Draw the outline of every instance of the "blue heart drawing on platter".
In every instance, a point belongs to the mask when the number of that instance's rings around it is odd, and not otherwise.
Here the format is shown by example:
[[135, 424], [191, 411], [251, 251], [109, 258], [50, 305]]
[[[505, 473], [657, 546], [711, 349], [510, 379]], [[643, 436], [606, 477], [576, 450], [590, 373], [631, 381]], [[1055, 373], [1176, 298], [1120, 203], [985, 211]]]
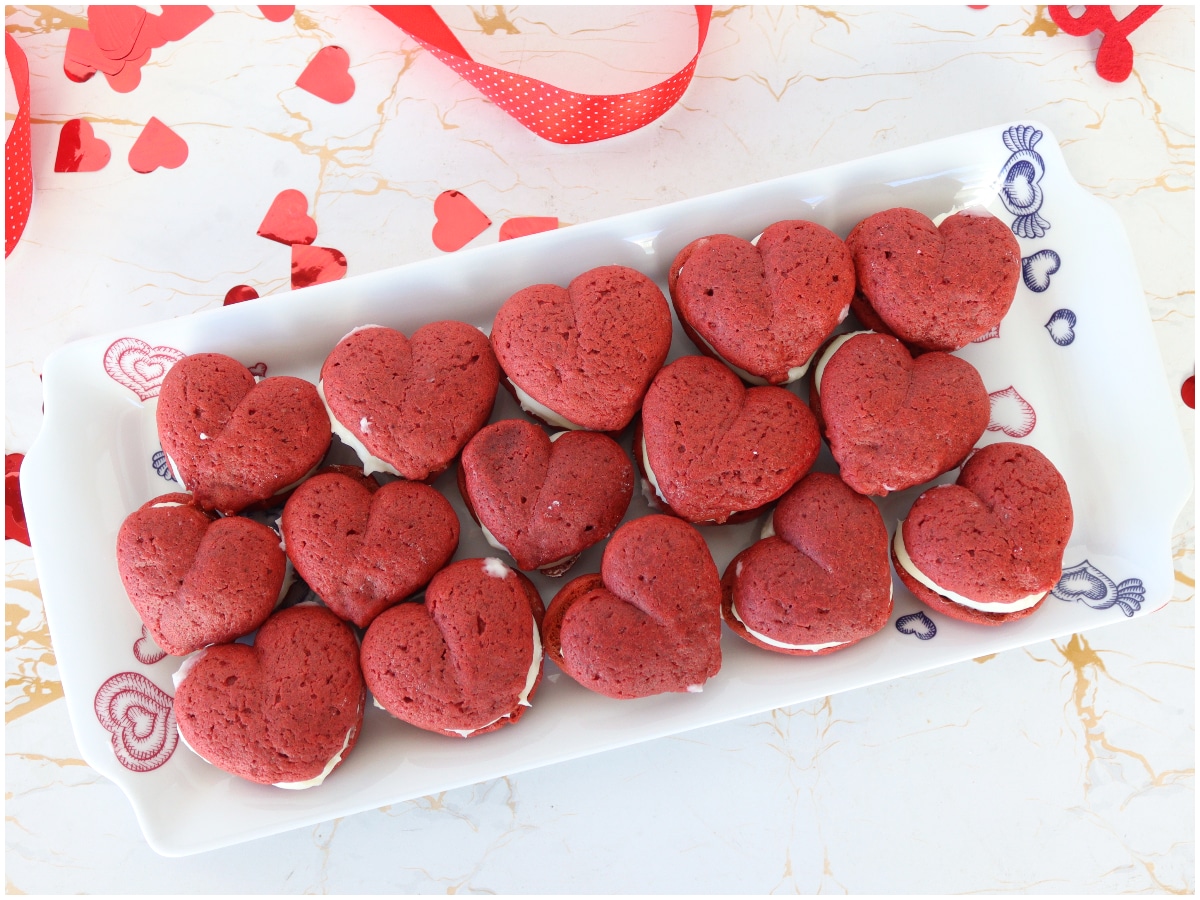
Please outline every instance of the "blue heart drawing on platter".
[[1061, 259], [1055, 251], [1048, 249], [1042, 249], [1031, 255], [1022, 259], [1021, 264], [1023, 281], [1028, 289], [1036, 293], [1046, 292], [1050, 285], [1050, 276], [1056, 273], [1061, 265]]
[[1075, 339], [1075, 333], [1074, 329], [1078, 319], [1072, 310], [1064, 308], [1054, 311], [1044, 326], [1054, 342], [1060, 346], [1069, 346]]
[[163, 451], [160, 449], [152, 455], [152, 465], [158, 475], [163, 478], [170, 481], [175, 481], [171, 468], [170, 463]]
[[897, 619], [895, 626], [902, 634], [914, 635], [921, 640], [929, 640], [935, 637], [937, 633], [936, 625], [923, 611], [903, 616]]
[[1145, 586], [1141, 579], [1135, 578], [1126, 579], [1118, 584], [1085, 559], [1080, 563], [1064, 570], [1059, 582], [1052, 590], [1052, 595], [1063, 601], [1081, 602], [1094, 609], [1103, 610], [1118, 605], [1125, 616], [1131, 617], [1140, 609], [1145, 597]]
[[1013, 152], [1000, 171], [998, 197], [1011, 214], [1017, 217], [1013, 223], [1012, 230], [1018, 237], [1037, 238], [1043, 237], [1051, 225], [1038, 214], [1044, 201], [1044, 196], [1040, 183], [1045, 173], [1045, 166], [1041, 156], [1033, 149], [1043, 136], [1041, 131], [1031, 126], [1017, 125], [1005, 130], [1002, 139], [1006, 147]]

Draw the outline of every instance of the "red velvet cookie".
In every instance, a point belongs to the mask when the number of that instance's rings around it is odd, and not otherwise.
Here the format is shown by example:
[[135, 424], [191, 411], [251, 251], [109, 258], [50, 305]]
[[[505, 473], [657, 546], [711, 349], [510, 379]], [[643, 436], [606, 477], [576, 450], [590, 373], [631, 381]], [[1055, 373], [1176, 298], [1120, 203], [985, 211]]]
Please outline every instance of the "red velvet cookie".
[[182, 485], [192, 492], [196, 505], [231, 515], [261, 501], [271, 500], [283, 495], [318, 466], [332, 442], [328, 419], [315, 387], [306, 381], [290, 376], [269, 377], [256, 384], [254, 375], [236, 360], [220, 354], [204, 353], [188, 356], [173, 365], [163, 379], [156, 412], [160, 443]]
[[903, 341], [925, 349], [948, 351], [963, 347], [998, 325], [1013, 301], [1021, 275], [1020, 248], [1009, 228], [995, 217], [977, 210], [960, 212], [946, 218], [939, 227], [916, 210], [897, 208], [872, 215], [853, 228], [846, 242], [854, 258], [858, 285], [870, 306], [892, 332]]
[[498, 387], [499, 370], [487, 338], [479, 329], [459, 321], [437, 321], [419, 328], [410, 339], [398, 331], [380, 326], [364, 326], [343, 337], [322, 365], [320, 386], [336, 435], [357, 452], [367, 474], [380, 470], [412, 480], [430, 482], [443, 472], [466, 443], [490, 418]]
[[494, 320], [491, 335], [494, 351], [522, 408], [554, 427], [616, 432], [627, 426], [638, 410], [649, 383], [664, 362], [671, 343], [672, 324], [669, 306], [660, 289], [651, 279], [636, 270], [622, 266], [606, 266], [587, 271], [572, 280], [568, 288], [543, 283], [518, 291], [503, 304]]
[[670, 516], [652, 515], [630, 521], [616, 530], [605, 549], [599, 574], [580, 576], [563, 587], [549, 604], [544, 629], [546, 655], [582, 686], [610, 697], [625, 699], [669, 692], [696, 692], [720, 670], [720, 579], [707, 545], [694, 527]]
[[183, 656], [210, 644], [231, 641], [254, 630], [270, 615], [280, 598], [285, 579], [286, 561], [278, 534], [266, 526], [242, 517], [217, 518], [191, 505], [191, 495], [175, 493], [154, 498], [127, 517], [119, 530], [116, 547], [118, 568], [126, 593], [154, 641], [167, 653]]
[[735, 374], [723, 364], [706, 356], [682, 357], [661, 370], [647, 393], [635, 445], [643, 473], [664, 508], [693, 523], [723, 523], [776, 500], [810, 469], [817, 456], [821, 439], [814, 417], [806, 405], [788, 390], [772, 386], [745, 388]]
[[1004, 441], [984, 447], [969, 458], [955, 484], [938, 486], [921, 494], [896, 530], [891, 557], [901, 580], [924, 604], [955, 619], [992, 626], [1031, 615], [1061, 578], [1063, 555], [1073, 527], [1073, 511], [1067, 487], [1056, 467], [1035, 447]]
[[423, 603], [404, 603], [387, 610], [373, 621], [363, 640], [361, 658], [365, 679], [378, 704], [401, 720], [421, 728], [451, 736], [474, 737], [517, 722], [531, 702], [541, 678], [543, 653], [540, 632], [545, 607], [535, 587], [524, 575], [493, 558], [459, 560], [438, 573], [428, 585]]
[[613, 439], [596, 432], [562, 432], [550, 439], [540, 427], [524, 420], [506, 420], [484, 427], [464, 448], [459, 467], [459, 488], [468, 509], [484, 529], [489, 542], [508, 552], [522, 570], [539, 569], [550, 576], [562, 576], [582, 551], [606, 538], [622, 519], [632, 497], [633, 467], [623, 450]]
[[814, 472], [806, 476], [779, 501], [762, 539], [736, 556], [729, 564], [722, 580], [723, 594], [722, 617], [733, 632], [749, 642], [772, 651], [794, 655], [823, 655], [842, 649], [882, 630], [891, 615], [892, 599], [888, 533], [880, 511], [869, 498], [852, 490], [836, 475]]
[[173, 705], [180, 734], [187, 746], [211, 764], [249, 781], [289, 788], [313, 787], [344, 761], [354, 747], [361, 730], [366, 695], [358, 661], [358, 643], [350, 627], [320, 605], [303, 605], [277, 611], [258, 629], [253, 646], [239, 643], [216, 645], [187, 661], [176, 676], [177, 684]]
[[860, 493], [880, 496], [926, 482], [959, 465], [987, 429], [990, 413], [989, 395], [978, 372], [968, 361], [934, 350], [914, 358], [898, 339], [880, 334], [860, 332], [836, 337], [820, 355], [813, 370], [809, 402], [846, 483]]
[[816, 223], [794, 220], [778, 222], [766, 228], [755, 244], [723, 233], [698, 239], [683, 248], [672, 263], [668, 283], [673, 304], [684, 330], [703, 354], [717, 357], [735, 370], [743, 379], [755, 384], [784, 384], [802, 378], [814, 353], [847, 314], [855, 286], [854, 264], [847, 247], [834, 233]]
[[288, 554], [300, 575], [335, 614], [364, 628], [384, 610], [420, 590], [453, 557], [459, 542], [459, 523], [451, 505], [439, 492], [424, 484], [397, 480], [375, 489], [358, 479], [338, 472], [313, 476], [295, 491], [283, 509], [281, 525]]

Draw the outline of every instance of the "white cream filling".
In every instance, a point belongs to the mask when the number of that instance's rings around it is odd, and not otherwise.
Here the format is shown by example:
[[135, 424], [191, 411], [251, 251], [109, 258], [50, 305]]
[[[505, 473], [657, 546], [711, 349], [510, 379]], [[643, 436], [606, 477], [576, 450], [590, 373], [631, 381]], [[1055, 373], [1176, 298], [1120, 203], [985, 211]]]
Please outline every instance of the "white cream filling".
[[[527, 673], [526, 683], [518, 698], [518, 705], [528, 707], [532, 705], [529, 698], [537, 679], [541, 666], [543, 649], [537, 624], [534, 619], [532, 629], [534, 650], [532, 663]], [[511, 712], [498, 717], [490, 722], [473, 729], [452, 729], [448, 730], [465, 738], [477, 731], [487, 728], [503, 719], [511, 717]], [[378, 707], [378, 701], [374, 701]]]
[[769, 645], [783, 649], [799, 650], [813, 652], [839, 646], [850, 642], [840, 641], [812, 644], [790, 644], [777, 640], [750, 628], [739, 615], [736, 604], [731, 604], [731, 611], [734, 617], [745, 629], [747, 633], [756, 639]]
[[[330, 422], [332, 433], [338, 437], [344, 444], [354, 450], [363, 466], [364, 475], [368, 476], [375, 472], [382, 472], [399, 476], [400, 474], [394, 467], [370, 453], [361, 440], [338, 420], [330, 408], [323, 389], [323, 379], [317, 383], [318, 393], [325, 407]], [[368, 327], [380, 327], [378, 326], [364, 326]]]
[[181, 507], [185, 505], [178, 502], [161, 502], [153, 504], [150, 508], [162, 508]]
[[[280, 489], [275, 492], [271, 497], [276, 497], [288, 492], [301, 484], [313, 475], [321, 465], [320, 461], [299, 479]], [[164, 452], [164, 453], [175, 479], [185, 491], [189, 490], [184, 482], [174, 461], [171, 457]], [[205, 435], [201, 434], [201, 439], [207, 439]], [[330, 417], [332, 421], [331, 413]]]
[[820, 393], [823, 374], [826, 366], [833, 356], [848, 340], [857, 335], [875, 333], [868, 330], [862, 330], [839, 335], [829, 345], [818, 361], [814, 374], [814, 385], [816, 392]]
[[649, 461], [644, 433], [640, 443], [640, 450], [643, 467], [645, 473], [649, 484], [661, 502], [668, 505], [670, 504], [663, 495], [659, 486], [657, 479]]
[[524, 411], [533, 415], [554, 426], [571, 430], [582, 430], [582, 426], [577, 425], [534, 399], [510, 379], [514, 392], [521, 407]]
[[185, 491], [188, 490], [180, 474], [177, 466], [173, 459], [164, 451], [164, 455], [166, 458], [175, 480]]
[[[498, 541], [488, 528], [480, 523], [480, 526], [486, 541], [494, 548], [502, 551], [512, 556], [508, 548]], [[564, 563], [573, 558], [577, 554], [573, 554], [552, 562], [550, 562], [538, 567], [538, 571], [556, 567]]]
[[347, 733], [341, 748], [326, 764], [322, 772], [312, 778], [303, 781], [275, 783], [275, 787], [292, 790], [306, 789], [320, 785], [341, 761], [356, 728], [352, 726]]
[[[766, 386], [772, 383], [759, 376], [753, 375], [733, 364], [721, 354], [717, 352], [705, 338], [696, 331], [696, 336], [705, 347], [741, 378], [749, 383], [759, 386]], [[812, 361], [812, 356], [803, 365], [788, 368], [788, 377], [782, 384], [790, 384], [802, 378], [807, 372]]]
[[492, 557], [488, 557], [483, 560], [483, 568], [486, 574], [493, 578], [505, 579], [511, 570], [499, 559]]
[[897, 560], [903, 569], [921, 584], [946, 599], [969, 608], [984, 612], [1008, 613], [1021, 611], [1035, 606], [1049, 592], [1043, 592], [1026, 596], [1010, 603], [976, 601], [939, 586], [916, 566], [908, 555], [901, 530], [905, 520], [900, 520], [897, 524], [893, 544]]

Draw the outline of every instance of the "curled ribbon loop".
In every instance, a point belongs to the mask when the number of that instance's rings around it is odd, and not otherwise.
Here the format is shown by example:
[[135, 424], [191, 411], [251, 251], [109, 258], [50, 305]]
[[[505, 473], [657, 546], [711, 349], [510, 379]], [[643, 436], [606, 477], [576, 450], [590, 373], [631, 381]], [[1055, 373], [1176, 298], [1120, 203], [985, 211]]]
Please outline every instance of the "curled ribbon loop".
[[655, 86], [638, 91], [610, 95], [577, 93], [560, 89], [545, 82], [475, 62], [433, 8], [428, 6], [374, 6], [375, 10], [392, 22], [528, 129], [550, 142], [568, 144], [592, 142], [624, 134], [653, 122], [676, 103], [689, 85], [706, 38], [711, 17], [711, 6], [695, 6], [698, 29], [696, 53], [683, 69]]
[[11, 131], [6, 139], [5, 154], [6, 257], [11, 254], [22, 234], [30, 214], [33, 190], [30, 140], [29, 71], [27, 58], [12, 36], [5, 33], [5, 54], [18, 102], [18, 108]]

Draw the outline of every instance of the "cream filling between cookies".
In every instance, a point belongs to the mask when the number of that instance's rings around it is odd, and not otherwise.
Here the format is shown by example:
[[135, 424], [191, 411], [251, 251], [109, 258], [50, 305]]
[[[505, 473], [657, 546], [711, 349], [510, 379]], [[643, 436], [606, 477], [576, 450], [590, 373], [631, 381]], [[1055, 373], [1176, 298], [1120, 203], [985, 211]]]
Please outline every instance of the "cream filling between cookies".
[[[659, 500], [665, 505], [670, 506], [669, 502], [662, 493], [655, 475], [649, 461], [644, 435], [643, 435], [640, 445], [641, 458], [646, 478], [642, 479], [643, 485], [643, 494], [649, 503], [653, 504], [653, 500], [645, 489], [646, 485], [652, 487]], [[736, 515], [740, 510], [731, 510], [729, 516]], [[704, 521], [716, 522], [715, 518]]]
[[893, 546], [897, 560], [902, 568], [918, 582], [947, 600], [982, 612], [997, 613], [1009, 613], [1021, 611], [1037, 605], [1046, 595], [1048, 591], [1032, 594], [1009, 603], [976, 601], [940, 586], [919, 569], [908, 555], [903, 539], [902, 530], [904, 519], [897, 523]]
[[363, 442], [348, 428], [337, 419], [329, 405], [323, 389], [323, 380], [319, 380], [317, 386], [317, 390], [321, 400], [325, 407], [330, 423], [332, 433], [339, 438], [342, 442], [356, 453], [363, 467], [365, 477], [375, 472], [380, 472], [400, 476], [399, 472], [388, 463], [370, 453]]
[[821, 385], [824, 369], [833, 356], [845, 343], [853, 337], [862, 334], [870, 334], [875, 333], [868, 330], [862, 330], [846, 333], [835, 338], [829, 345], [818, 361], [814, 374], [814, 385], [816, 392], [820, 393]]
[[850, 642], [840, 641], [812, 644], [792, 644], [780, 641], [754, 630], [747, 625], [738, 612], [736, 604], [731, 603], [730, 607], [734, 618], [740, 623], [749, 635], [760, 641], [769, 645], [783, 649], [799, 650], [813, 652], [843, 645]]
[[533, 415], [554, 426], [571, 430], [583, 430], [583, 426], [574, 423], [537, 401], [510, 379], [509, 379], [519, 404], [524, 411]]
[[[708, 350], [736, 374], [745, 381], [756, 386], [767, 386], [772, 383], [759, 376], [753, 375], [735, 365], [717, 351], [712, 346], [703, 336], [696, 332], [696, 336]], [[807, 372], [812, 362], [812, 356], [809, 360], [799, 366], [788, 368], [788, 378], [781, 384], [790, 384], [802, 378]]]
[[[296, 488], [314, 474], [319, 468], [321, 464], [320, 461], [299, 479], [281, 488], [272, 494], [269, 499], [280, 496]], [[175, 479], [185, 492], [190, 490], [184, 482], [173, 459], [164, 450], [164, 455], [175, 478]]]
[[354, 734], [356, 728], [352, 726], [347, 733], [341, 748], [326, 764], [322, 772], [312, 778], [303, 781], [274, 783], [275, 787], [291, 790], [300, 790], [318, 786], [323, 782], [341, 761]]

